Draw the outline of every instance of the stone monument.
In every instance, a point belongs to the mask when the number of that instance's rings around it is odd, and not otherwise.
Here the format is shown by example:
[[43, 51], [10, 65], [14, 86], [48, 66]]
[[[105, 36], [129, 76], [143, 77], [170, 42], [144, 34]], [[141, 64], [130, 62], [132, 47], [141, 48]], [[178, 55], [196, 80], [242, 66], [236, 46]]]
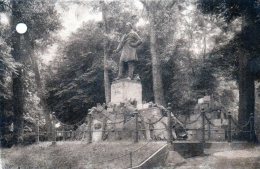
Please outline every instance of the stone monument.
[[111, 103], [117, 104], [117, 105], [121, 103], [125, 103], [128, 101], [136, 101], [138, 106], [139, 105], [142, 104], [142, 86], [140, 81], [134, 80], [125, 79], [121, 79], [117, 81], [114, 81], [111, 86]]
[[141, 105], [142, 103], [142, 86], [139, 78], [133, 79], [134, 77], [134, 71], [136, 62], [138, 59], [136, 53], [136, 48], [140, 46], [142, 42], [141, 39], [137, 33], [135, 32], [131, 23], [127, 23], [126, 26], [126, 31], [127, 33], [123, 35], [119, 44], [117, 48], [114, 52], [117, 53], [122, 50], [119, 65], [119, 71], [118, 76], [114, 82], [112, 82], [111, 89], [111, 103], [116, 104], [124, 103], [128, 101], [134, 101], [138, 104], [136, 105]]

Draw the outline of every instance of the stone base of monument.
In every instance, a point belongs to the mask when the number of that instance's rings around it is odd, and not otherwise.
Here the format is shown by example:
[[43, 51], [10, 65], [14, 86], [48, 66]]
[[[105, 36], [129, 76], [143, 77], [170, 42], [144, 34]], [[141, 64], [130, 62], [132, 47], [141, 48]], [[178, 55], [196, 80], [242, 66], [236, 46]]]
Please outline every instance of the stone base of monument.
[[129, 101], [136, 101], [138, 106], [141, 105], [142, 105], [142, 86], [140, 81], [125, 79], [119, 79], [121, 80], [114, 81], [111, 86], [111, 103], [119, 105], [121, 103], [125, 103]]

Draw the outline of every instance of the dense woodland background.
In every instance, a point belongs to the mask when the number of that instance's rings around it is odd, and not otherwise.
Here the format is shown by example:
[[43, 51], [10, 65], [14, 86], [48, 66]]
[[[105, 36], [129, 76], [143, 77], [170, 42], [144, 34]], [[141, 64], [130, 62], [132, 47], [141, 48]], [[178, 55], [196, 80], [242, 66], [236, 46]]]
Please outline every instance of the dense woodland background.
[[[254, 113], [254, 83], [259, 77], [259, 66], [252, 61], [258, 60], [260, 49], [260, 0], [163, 0], [153, 1], [139, 0], [143, 8], [138, 8], [130, 0], [114, 1], [82, 1], [68, 2], [45, 0], [0, 0], [0, 13], [9, 17], [9, 24], [0, 24], [0, 76], [1, 146], [9, 146], [23, 142], [23, 132], [25, 127], [33, 129], [39, 119], [41, 131], [49, 131], [49, 114], [55, 111], [55, 116], [62, 122], [68, 124], [74, 124], [85, 118], [89, 109], [99, 103], [109, 102], [109, 95], [110, 85], [117, 73], [120, 54], [112, 54], [125, 30], [125, 23], [130, 21], [135, 25], [137, 31], [143, 39], [143, 44], [138, 50], [139, 61], [136, 71], [140, 76], [143, 87], [143, 100], [150, 101], [163, 105], [170, 103], [175, 114], [188, 115], [194, 113], [198, 98], [208, 95], [212, 97], [217, 108], [226, 111], [231, 111], [241, 124], [248, 120], [250, 113]], [[57, 10], [57, 2], [65, 11], [73, 4], [90, 9], [94, 13], [102, 13], [102, 21], [92, 20], [85, 23], [65, 40], [57, 36], [57, 32], [62, 29], [61, 17]], [[53, 61], [46, 65], [39, 56], [54, 43], [58, 44], [58, 51]], [[15, 32], [15, 25], [21, 21], [27, 24], [29, 29], [23, 36]]]

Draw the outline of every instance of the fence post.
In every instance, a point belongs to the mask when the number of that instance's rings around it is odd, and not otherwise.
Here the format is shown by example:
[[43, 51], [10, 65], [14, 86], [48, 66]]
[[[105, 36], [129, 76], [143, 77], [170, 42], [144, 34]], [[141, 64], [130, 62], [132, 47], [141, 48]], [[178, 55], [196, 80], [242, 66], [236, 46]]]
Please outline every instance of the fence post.
[[92, 123], [92, 114], [90, 111], [88, 114], [88, 143], [92, 143], [92, 133], [91, 129]]
[[167, 111], [167, 115], [168, 119], [167, 117], [168, 122], [167, 120], [168, 124], [168, 143], [170, 143], [171, 144], [173, 140], [172, 128], [172, 124], [171, 109], [171, 105], [172, 104], [168, 103]]
[[107, 124], [106, 125], [107, 122], [107, 117], [103, 119], [102, 124], [102, 131], [100, 132], [102, 132], [101, 136], [102, 134], [101, 138], [102, 137], [101, 139], [104, 141], [106, 138], [106, 132], [107, 128], [106, 130]]
[[132, 168], [133, 164], [133, 162], [132, 159], [133, 161], [132, 156], [132, 152], [130, 150], [130, 168]]
[[250, 120], [249, 118], [250, 122], [250, 141], [253, 141], [254, 133], [254, 125], [253, 127], [254, 123], [254, 114], [252, 113], [250, 113]]
[[152, 140], [154, 139], [154, 134], [153, 130], [154, 128], [152, 124], [150, 123], [152, 123], [151, 119], [148, 120], [149, 122], [148, 126], [149, 124], [149, 139]]
[[65, 130], [65, 126], [63, 124], [62, 129], [62, 134], [63, 132], [62, 138], [64, 142], [65, 140], [65, 136], [66, 138], [65, 134], [66, 134]]
[[36, 122], [36, 144], [39, 144], [39, 119], [37, 119]]
[[135, 131], [135, 138], [134, 142], [137, 143], [138, 141], [138, 112], [136, 109], [134, 113], [135, 115], [136, 122]]
[[51, 117], [52, 121], [52, 145], [56, 145], [56, 132], [54, 119], [52, 113], [51, 115], [52, 119]]
[[231, 112], [228, 112], [228, 141], [230, 144], [232, 139], [232, 135], [231, 131], [232, 133], [231, 129], [232, 131], [232, 125], [231, 127], [232, 123], [231, 124], [232, 120]]
[[201, 131], [202, 129], [202, 141], [204, 147], [205, 139], [205, 112], [203, 108], [201, 110], [202, 122], [202, 126]]
[[208, 124], [208, 139], [206, 139], [210, 141], [211, 133], [211, 129], [210, 125], [211, 125], [209, 121]]

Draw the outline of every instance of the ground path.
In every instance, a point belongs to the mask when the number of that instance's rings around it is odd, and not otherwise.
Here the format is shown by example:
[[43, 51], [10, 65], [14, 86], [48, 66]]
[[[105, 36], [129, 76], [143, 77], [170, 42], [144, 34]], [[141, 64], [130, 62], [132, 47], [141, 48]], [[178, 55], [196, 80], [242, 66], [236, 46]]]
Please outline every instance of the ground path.
[[[260, 146], [257, 146], [257, 147], [240, 150], [231, 150], [219, 152], [203, 156], [195, 157], [191, 158], [187, 158], [184, 163], [179, 166], [174, 168], [175, 169], [259, 169], [260, 167]], [[172, 169], [172, 167], [160, 167], [160, 169]]]

